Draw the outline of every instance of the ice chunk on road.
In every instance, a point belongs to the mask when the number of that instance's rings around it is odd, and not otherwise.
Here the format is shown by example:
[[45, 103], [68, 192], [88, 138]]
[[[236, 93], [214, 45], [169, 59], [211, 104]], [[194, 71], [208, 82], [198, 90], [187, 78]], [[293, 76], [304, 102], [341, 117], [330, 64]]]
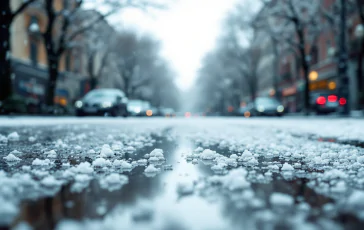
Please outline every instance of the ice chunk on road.
[[185, 180], [183, 181], [179, 181], [177, 185], [177, 191], [179, 195], [185, 195], [192, 194], [194, 190], [194, 184], [192, 180]]
[[159, 162], [159, 158], [153, 156], [149, 158], [148, 161], [152, 163], [155, 163]]
[[249, 167], [250, 166], [258, 165], [259, 164], [258, 160], [254, 157], [250, 158], [246, 163]]
[[202, 147], [198, 147], [193, 151], [196, 152], [202, 152], [204, 149]]
[[124, 148], [125, 151], [131, 153], [137, 150], [132, 146], [126, 146], [128, 147]]
[[279, 166], [277, 165], [270, 165], [269, 164], [268, 169], [274, 171], [278, 171], [279, 170]]
[[90, 149], [88, 152], [88, 154], [95, 154], [97, 152], [93, 149]]
[[121, 151], [123, 147], [123, 144], [120, 142], [116, 142], [114, 143], [113, 143], [111, 148], [113, 149], [111, 150], [117, 151]]
[[113, 151], [110, 147], [110, 146], [106, 144], [105, 143], [102, 147], [100, 154], [100, 157], [109, 158], [109, 157], [113, 157], [115, 155]]
[[238, 190], [245, 189], [250, 187], [250, 181], [249, 183], [246, 179], [247, 171], [243, 168], [232, 169], [227, 175], [226, 174], [223, 178], [223, 182], [222, 182], [224, 187], [230, 190]]
[[51, 161], [48, 159], [46, 159], [42, 160], [37, 158], [33, 160], [32, 165], [37, 166], [47, 166], [51, 164]]
[[355, 190], [349, 197], [347, 201], [347, 205], [354, 210], [357, 209], [357, 210], [364, 209], [364, 191]]
[[0, 143], [7, 143], [8, 142], [8, 138], [5, 136], [0, 134]]
[[216, 151], [211, 150], [209, 149], [205, 149], [200, 155], [201, 159], [206, 160], [212, 160], [216, 158], [217, 156], [217, 155]]
[[233, 159], [237, 160], [238, 158], [239, 157], [235, 154], [230, 155], [230, 158]]
[[36, 140], [37, 139], [33, 136], [30, 136], [28, 139], [29, 142], [35, 142]]
[[100, 167], [111, 166], [111, 162], [110, 161], [105, 159], [101, 157], [96, 159], [92, 162], [92, 165], [95, 167]]
[[20, 161], [21, 159], [20, 158], [15, 156], [15, 155], [11, 153], [9, 154], [5, 157], [3, 157], [3, 159], [9, 162]]
[[121, 168], [124, 170], [131, 170], [133, 168], [132, 164], [131, 164], [126, 161], [122, 160], [121, 163]]
[[138, 165], [141, 166], [146, 166], [148, 162], [149, 161], [145, 159], [141, 159], [137, 161]]
[[119, 189], [123, 186], [129, 182], [129, 181], [128, 177], [124, 175], [120, 175], [116, 173], [112, 173], [99, 181], [101, 188], [106, 189], [110, 191], [118, 190]]
[[88, 162], [84, 162], [80, 163], [77, 167], [76, 166], [74, 170], [78, 173], [89, 174], [94, 172], [94, 169], [92, 168], [90, 163]]
[[74, 177], [75, 181], [75, 182], [80, 183], [87, 183], [93, 178], [88, 175], [84, 174], [78, 174]]
[[293, 197], [287, 194], [279, 193], [273, 193], [270, 197], [270, 203], [274, 206], [284, 207], [291, 206], [294, 204], [294, 201]]
[[333, 179], [344, 179], [348, 177], [348, 175], [343, 171], [336, 169], [331, 169], [333, 170], [325, 171], [322, 177], [323, 180], [328, 181], [332, 180]]
[[57, 156], [57, 154], [55, 150], [51, 150], [47, 152], [45, 152], [45, 155], [47, 155], [47, 157], [52, 158], [56, 158]]
[[150, 164], [145, 170], [144, 172], [147, 173], [155, 173], [159, 172], [159, 169], [157, 168], [152, 164]]
[[360, 156], [358, 157], [357, 158], [357, 162], [362, 163], [360, 164], [364, 164], [364, 156]]
[[340, 193], [344, 193], [347, 189], [347, 187], [345, 181], [340, 181], [338, 182], [337, 182], [335, 186], [331, 188], [332, 193], [333, 192]]
[[9, 134], [7, 138], [9, 142], [10, 141], [18, 141], [20, 137], [18, 133], [17, 132], [13, 132]]
[[155, 149], [149, 154], [150, 158], [155, 157], [159, 159], [157, 160], [163, 160], [165, 159], [163, 153], [164, 153], [162, 149]]
[[244, 150], [243, 154], [240, 156], [241, 161], [249, 161], [252, 157], [253, 159], [253, 154], [248, 150]]
[[0, 196], [0, 201], [1, 205], [0, 212], [0, 225], [2, 226], [6, 226], [10, 225], [13, 220], [17, 214], [19, 212], [15, 203], [3, 198], [4, 197]]
[[197, 159], [193, 159], [192, 162], [192, 164], [198, 164], [198, 160]]
[[46, 177], [41, 180], [41, 184], [47, 187], [55, 187], [61, 185], [61, 182], [57, 180], [54, 176], [50, 175]]
[[292, 171], [295, 169], [292, 167], [293, 166], [288, 163], [284, 163], [281, 169], [283, 171]]
[[121, 162], [123, 161], [116, 159], [115, 159], [112, 164], [113, 167], [117, 168], [121, 168]]
[[238, 164], [237, 163], [236, 158], [229, 158], [231, 159], [227, 159], [226, 163], [230, 166], [233, 167], [237, 167]]
[[226, 166], [227, 165], [223, 163], [219, 163], [217, 164], [212, 166], [211, 169], [212, 170], [216, 173], [221, 173], [224, 169]]

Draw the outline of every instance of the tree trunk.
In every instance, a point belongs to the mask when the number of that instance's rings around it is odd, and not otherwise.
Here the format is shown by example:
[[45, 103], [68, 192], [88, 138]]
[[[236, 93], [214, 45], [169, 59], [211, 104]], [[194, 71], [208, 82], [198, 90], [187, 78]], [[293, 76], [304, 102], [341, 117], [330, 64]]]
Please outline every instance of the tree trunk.
[[273, 68], [273, 75], [274, 73], [273, 80], [273, 88], [275, 92], [275, 97], [279, 100], [281, 100], [281, 97], [278, 86], [279, 84], [278, 80], [279, 72], [278, 74], [279, 58], [278, 52], [277, 41], [273, 38], [272, 37], [274, 59]]
[[95, 75], [94, 66], [94, 57], [95, 55], [93, 51], [88, 58], [88, 65], [87, 63], [88, 67], [88, 72], [90, 79], [90, 90], [92, 90], [96, 88], [97, 84], [97, 80]]
[[12, 14], [10, 6], [10, 1], [6, 0], [0, 4], [0, 13], [1, 11], [0, 20], [0, 77], [0, 100], [3, 100], [10, 96], [12, 93], [11, 66], [10, 55], [11, 43], [10, 32], [10, 28], [12, 20]]
[[54, 102], [56, 87], [58, 76], [59, 57], [55, 56], [57, 55], [52, 55], [48, 54], [48, 72], [49, 78], [47, 83], [46, 96], [45, 101], [47, 106], [53, 106], [54, 104]]
[[305, 45], [306, 45], [304, 36], [304, 32], [301, 25], [296, 24], [296, 29], [299, 41], [299, 51], [301, 58], [301, 63], [303, 71], [305, 84], [304, 93], [304, 112], [307, 117], [310, 113], [310, 95], [309, 68], [309, 64], [306, 58]]

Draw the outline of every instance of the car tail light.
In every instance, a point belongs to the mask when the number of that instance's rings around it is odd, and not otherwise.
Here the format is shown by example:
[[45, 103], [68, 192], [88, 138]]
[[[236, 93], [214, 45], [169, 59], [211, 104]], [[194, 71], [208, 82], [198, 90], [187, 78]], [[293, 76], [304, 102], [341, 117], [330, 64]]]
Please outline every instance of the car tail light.
[[324, 96], [320, 96], [316, 99], [316, 103], [320, 105], [324, 105], [326, 102], [326, 98]]
[[340, 98], [339, 103], [341, 105], [345, 105], [347, 102], [348, 101], [344, 98]]
[[337, 96], [335, 95], [329, 95], [328, 97], [328, 101], [331, 102], [336, 102], [337, 100]]

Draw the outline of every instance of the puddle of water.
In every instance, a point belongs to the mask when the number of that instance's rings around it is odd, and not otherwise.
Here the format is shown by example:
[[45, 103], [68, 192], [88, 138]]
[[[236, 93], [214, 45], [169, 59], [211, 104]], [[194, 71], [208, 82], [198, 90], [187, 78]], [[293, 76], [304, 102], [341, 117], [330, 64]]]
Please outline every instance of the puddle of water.
[[[294, 177], [286, 179], [278, 172], [273, 173], [272, 180], [268, 183], [253, 182], [251, 186], [255, 198], [263, 203], [254, 207], [245, 205], [240, 199], [241, 193], [234, 194], [228, 191], [224, 191], [221, 187], [208, 185], [204, 188], [199, 190], [197, 186], [208, 177], [214, 175], [210, 165], [199, 162], [195, 165], [185, 160], [185, 154], [193, 151], [196, 147], [190, 141], [183, 139], [175, 141], [170, 141], [162, 137], [153, 137], [156, 141], [152, 146], [146, 147], [134, 154], [126, 154], [126, 158], [139, 159], [155, 148], [163, 149], [167, 164], [172, 166], [172, 170], [162, 171], [154, 177], [146, 177], [143, 172], [145, 167], [137, 167], [131, 173], [126, 173], [129, 177], [129, 182], [120, 189], [112, 192], [101, 189], [97, 180], [92, 181], [86, 190], [79, 193], [72, 193], [69, 185], [63, 186], [59, 192], [54, 196], [31, 201], [27, 200], [21, 203], [20, 212], [14, 224], [25, 221], [31, 224], [34, 229], [52, 229], [62, 220], [67, 219], [84, 220], [88, 218], [101, 220], [117, 214], [117, 219], [124, 222], [126, 226], [145, 226], [161, 224], [165, 227], [158, 229], [233, 229], [265, 229], [274, 224], [280, 230], [290, 225], [280, 218], [288, 219], [302, 212], [299, 208], [299, 204], [307, 203], [310, 207], [305, 214], [305, 220], [316, 224], [321, 218], [326, 218], [322, 210], [326, 204], [334, 204], [334, 200], [316, 193], [314, 189], [307, 186], [309, 174], [314, 172], [309, 171], [302, 177]], [[295, 205], [275, 221], [259, 219], [264, 211], [274, 211], [269, 202], [270, 195], [274, 193], [290, 194], [293, 198]], [[346, 229], [359, 229], [361, 222], [351, 215], [339, 214], [330, 218]], [[259, 164], [254, 167], [246, 167], [250, 176], [254, 171], [257, 175], [264, 173], [269, 162], [277, 161], [281, 163], [287, 162], [280, 158], [259, 158]], [[183, 181], [192, 182], [193, 190], [184, 194], [178, 193], [178, 188]], [[232, 152], [227, 148], [220, 148], [216, 146], [208, 147], [228, 157]], [[15, 172], [20, 166], [4, 168], [7, 172]], [[15, 147], [11, 145], [6, 147], [6, 152]], [[41, 149], [32, 148], [28, 150], [37, 152]], [[96, 137], [94, 144], [90, 140], [89, 147], [95, 146]], [[145, 204], [145, 210], [139, 208], [141, 204]], [[49, 143], [49, 139], [43, 143], [46, 147]]]

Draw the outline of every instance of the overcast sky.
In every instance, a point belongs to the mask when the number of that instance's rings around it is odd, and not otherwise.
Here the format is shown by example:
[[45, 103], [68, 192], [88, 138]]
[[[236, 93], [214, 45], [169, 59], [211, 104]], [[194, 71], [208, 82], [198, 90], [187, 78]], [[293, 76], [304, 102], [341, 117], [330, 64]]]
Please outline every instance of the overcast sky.
[[167, 11], [159, 11], [151, 16], [146, 16], [145, 14], [135, 10], [128, 10], [111, 18], [112, 22], [120, 25], [121, 21], [127, 27], [134, 25], [143, 31], [153, 33], [157, 38], [161, 39], [163, 46], [163, 54], [170, 63], [177, 74], [177, 83], [180, 88], [185, 90], [192, 86], [202, 59], [206, 52], [213, 49], [217, 37], [221, 29], [220, 25], [228, 10], [232, 8], [234, 4], [237, 0], [175, 0], [175, 2]]

